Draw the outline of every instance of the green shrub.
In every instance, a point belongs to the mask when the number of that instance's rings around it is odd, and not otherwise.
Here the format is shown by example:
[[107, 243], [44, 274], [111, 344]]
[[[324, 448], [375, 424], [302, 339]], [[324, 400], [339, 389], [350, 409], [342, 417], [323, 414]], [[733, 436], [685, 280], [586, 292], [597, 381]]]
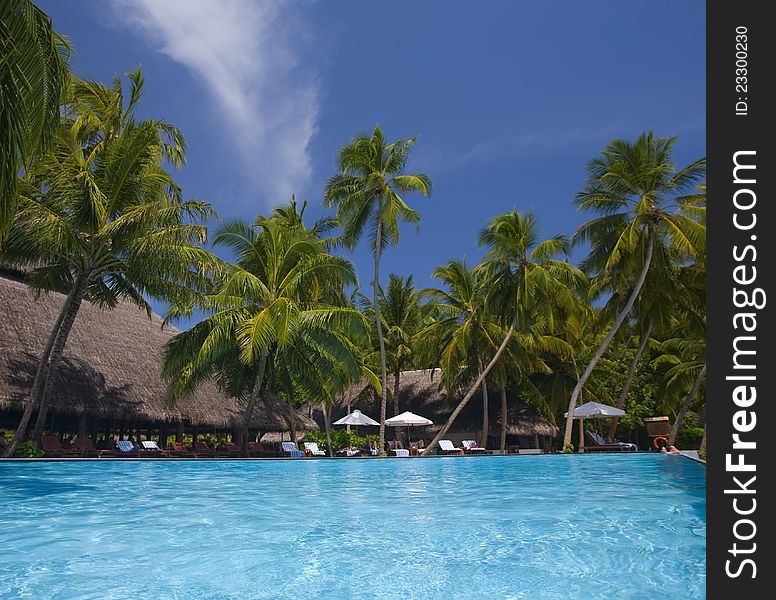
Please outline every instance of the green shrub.
[[575, 449], [574, 445], [572, 443], [568, 443], [570, 444], [565, 445], [563, 449], [563, 453], [573, 453]]
[[692, 425], [692, 426], [683, 427], [677, 436], [676, 444], [681, 449], [693, 450], [699, 448], [704, 432], [703, 428]]
[[15, 456], [19, 457], [28, 458], [38, 458], [43, 456], [44, 454], [43, 450], [38, 447], [33, 440], [29, 440], [18, 445], [15, 452]]
[[[336, 429], [331, 432], [333, 450], [335, 453], [343, 448], [350, 446], [360, 448], [368, 441], [379, 442], [379, 435], [374, 435], [358, 436], [354, 430], [348, 431], [344, 429]], [[312, 431], [306, 433], [302, 441], [305, 442], [315, 442], [321, 450], [326, 451], [328, 448], [326, 435], [325, 431]]]

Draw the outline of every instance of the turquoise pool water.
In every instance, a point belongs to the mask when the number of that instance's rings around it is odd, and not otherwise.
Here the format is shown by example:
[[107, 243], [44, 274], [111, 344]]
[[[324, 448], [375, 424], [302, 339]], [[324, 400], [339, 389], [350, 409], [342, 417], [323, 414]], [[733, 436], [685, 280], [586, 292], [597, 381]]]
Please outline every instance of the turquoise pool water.
[[680, 456], [644, 455], [549, 455], [370, 460], [194, 461], [7, 462], [0, 464], [0, 598], [155, 598], [239, 599], [256, 598], [459, 598], [642, 599], [667, 598], [686, 600], [705, 597], [705, 467]]

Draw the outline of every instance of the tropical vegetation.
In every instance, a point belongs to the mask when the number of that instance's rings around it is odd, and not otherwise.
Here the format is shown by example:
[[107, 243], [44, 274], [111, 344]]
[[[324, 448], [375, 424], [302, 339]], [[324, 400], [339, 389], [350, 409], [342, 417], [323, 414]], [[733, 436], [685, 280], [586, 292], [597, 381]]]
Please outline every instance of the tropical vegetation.
[[[589, 218], [573, 235], [544, 238], [532, 211], [514, 208], [494, 217], [481, 231], [479, 241], [485, 253], [478, 265], [453, 256], [433, 272], [436, 287], [418, 290], [411, 275], [396, 273], [381, 278], [382, 255], [399, 241], [401, 223], [419, 224], [422, 214], [408, 203], [411, 195], [431, 196], [432, 178], [409, 167], [417, 137], [390, 139], [379, 126], [345, 143], [337, 156], [336, 171], [321, 191], [322, 206], [330, 212], [308, 226], [304, 214], [308, 204], [292, 198], [268, 213], [219, 224], [209, 239], [208, 229], [218, 217], [207, 202], [188, 200], [172, 173], [186, 161], [184, 135], [167, 121], [136, 116], [145, 84], [140, 68], [105, 84], [68, 73], [69, 44], [52, 29], [49, 18], [27, 0], [3, 2], [0, 35], [0, 265], [23, 270], [27, 284], [39, 294], [61, 293], [61, 311], [46, 340], [19, 425], [5, 452], [34, 456], [69, 336], [84, 301], [109, 309], [128, 301], [151, 313], [151, 299], [167, 303], [166, 321], [195, 316], [198, 322], [168, 342], [163, 369], [171, 404], [211, 380], [243, 406], [240, 440], [246, 450], [251, 419], [262, 398], [274, 395], [288, 404], [292, 437], [296, 439], [295, 408], [313, 403], [321, 408], [326, 432], [307, 435], [333, 453], [345, 444], [367, 441], [350, 432], [331, 432], [332, 409], [356, 383], [380, 399], [378, 446], [385, 449], [387, 408], [397, 415], [403, 371], [440, 368], [439, 385], [458, 401], [424, 453], [431, 453], [478, 390], [482, 395], [480, 446], [506, 448], [509, 396], [532, 405], [553, 424], [566, 424], [559, 448], [572, 449], [573, 412], [581, 401], [595, 400], [623, 406], [628, 414], [605, 431], [608, 438], [635, 436], [645, 417], [663, 412], [674, 417], [672, 440], [700, 440], [705, 403], [705, 159], [678, 168], [671, 157], [678, 140], [645, 132], [633, 140], [613, 140], [587, 166], [587, 180], [574, 201]], [[366, 295], [348, 255], [367, 236], [374, 262]], [[497, 442], [490, 439], [489, 404], [498, 393], [501, 427]], [[573, 245], [584, 255], [577, 265], [569, 257]]]

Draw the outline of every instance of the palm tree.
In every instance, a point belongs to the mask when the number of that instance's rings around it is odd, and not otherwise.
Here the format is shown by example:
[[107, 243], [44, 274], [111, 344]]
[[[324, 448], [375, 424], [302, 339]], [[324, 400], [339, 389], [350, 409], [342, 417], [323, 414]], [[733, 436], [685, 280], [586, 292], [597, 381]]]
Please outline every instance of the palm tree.
[[[330, 391], [344, 384], [345, 375], [352, 381], [360, 376], [359, 364], [350, 350], [347, 338], [367, 335], [361, 314], [351, 308], [331, 306], [319, 302], [331, 290], [356, 282], [351, 262], [325, 252], [325, 243], [296, 228], [286, 227], [261, 216], [253, 226], [236, 220], [221, 227], [214, 238], [214, 244], [230, 247], [236, 254], [238, 260], [223, 279], [215, 282], [213, 293], [199, 297], [196, 306], [210, 315], [193, 327], [172, 339], [167, 348], [163, 376], [170, 380], [170, 400], [191, 393], [202, 381], [215, 376], [221, 388], [247, 400], [243, 419], [243, 448], [247, 446], [247, 433], [255, 407], [268, 380], [267, 371], [280, 358], [291, 384], [309, 391]], [[174, 309], [171, 315], [189, 314], [196, 305], [188, 304]]]
[[371, 136], [365, 135], [358, 136], [340, 150], [338, 162], [339, 173], [327, 182], [324, 200], [326, 206], [336, 208], [338, 221], [343, 229], [342, 242], [349, 250], [356, 246], [366, 228], [371, 229], [371, 239], [374, 258], [373, 289], [373, 302], [375, 309], [375, 319], [381, 362], [381, 408], [379, 438], [380, 448], [384, 448], [387, 395], [387, 372], [385, 347], [379, 303], [379, 272], [381, 253], [388, 243], [395, 245], [399, 240], [399, 221], [417, 223], [421, 216], [406, 204], [400, 194], [418, 192], [425, 196], [430, 195], [432, 190], [430, 178], [424, 174], [404, 174], [409, 155], [416, 138], [400, 139], [393, 143], [387, 144], [380, 126], [376, 126]]
[[46, 148], [57, 128], [60, 118], [60, 101], [68, 82], [68, 62], [71, 48], [64, 38], [53, 30], [50, 17], [28, 0], [5, 0], [0, 6], [0, 148], [2, 154], [0, 162], [0, 247], [2, 247], [13, 218], [18, 175], [21, 167], [29, 168], [35, 155]]
[[[421, 335], [437, 355], [438, 364], [442, 371], [441, 385], [451, 392], [471, 383], [473, 378], [481, 374], [485, 366], [483, 356], [491, 354], [503, 337], [503, 332], [494, 318], [486, 309], [486, 291], [480, 271], [468, 267], [465, 261], [451, 260], [445, 266], [437, 267], [432, 276], [441, 281], [444, 288], [424, 290], [424, 296], [434, 303], [437, 311], [437, 319], [426, 327]], [[483, 377], [481, 383], [483, 402], [483, 414], [481, 446], [486, 448], [489, 428], [488, 417], [488, 399], [487, 378]]]
[[649, 131], [633, 142], [614, 140], [601, 155], [588, 164], [589, 179], [575, 200], [581, 210], [591, 210], [603, 215], [582, 225], [575, 235], [575, 241], [591, 243], [591, 249], [583, 267], [597, 276], [602, 276], [613, 289], [614, 295], [628, 298], [617, 313], [613, 324], [576, 384], [569, 402], [564, 439], [564, 447], [571, 443], [573, 415], [580, 393], [591, 373], [633, 308], [650, 271], [655, 282], [672, 266], [671, 260], [677, 256], [691, 259], [703, 254], [705, 247], [705, 226], [682, 212], [681, 207], [698, 203], [698, 194], [683, 195], [704, 178], [706, 159], [700, 159], [679, 170], [671, 161], [671, 151], [677, 138], [657, 138]]
[[[551, 332], [554, 328], [552, 306], [567, 307], [570, 311], [575, 303], [574, 293], [586, 286], [586, 278], [581, 271], [566, 261], [556, 260], [556, 256], [566, 254], [568, 245], [566, 239], [561, 236], [539, 241], [537, 224], [532, 212], [522, 216], [516, 209], [509, 213], [496, 217], [481, 234], [479, 244], [490, 247], [481, 268], [485, 271], [484, 280], [488, 282], [488, 300], [494, 314], [499, 314], [504, 322], [510, 322], [503, 340], [470, 389], [451, 414], [447, 422], [423, 452], [426, 456], [444, 436], [477, 389], [500, 359], [516, 329], [527, 337], [533, 334], [536, 323], [543, 323]], [[564, 352], [567, 347], [555, 338], [549, 338], [543, 341], [555, 351]]]
[[[329, 235], [337, 225], [335, 218], [328, 216], [320, 218], [309, 228], [304, 224], [304, 214], [308, 205], [307, 200], [303, 202], [300, 209], [293, 194], [290, 202], [276, 207], [272, 211], [270, 219], [284, 227], [292, 229], [313, 240], [323, 241], [327, 250], [336, 247], [337, 243], [336, 238]], [[280, 372], [281, 389], [285, 391], [285, 395], [289, 410], [289, 426], [292, 440], [296, 442], [296, 425], [294, 416], [296, 404], [295, 396], [299, 396], [298, 391], [304, 398], [305, 390], [295, 383], [292, 374], [285, 366], [289, 364], [289, 358], [281, 352], [276, 357], [277, 368]], [[329, 290], [339, 296], [344, 298], [344, 294], [337, 290]], [[343, 304], [334, 300], [335, 304]]]
[[387, 362], [393, 370], [394, 378], [394, 385], [392, 394], [393, 404], [393, 416], [399, 414], [399, 393], [401, 372], [414, 355], [415, 336], [422, 325], [423, 311], [420, 294], [413, 286], [413, 276], [403, 277], [396, 274], [390, 274], [387, 290], [380, 289], [379, 299], [380, 313], [383, 323], [384, 330]]
[[[182, 138], [172, 126], [150, 120], [135, 122], [131, 115], [125, 116], [123, 125], [108, 138], [93, 131], [88, 140], [81, 136], [77, 118], [59, 130], [50, 151], [40, 158], [28, 175], [30, 193], [19, 195], [19, 206], [6, 250], [6, 261], [24, 266], [37, 265], [29, 271], [28, 280], [33, 289], [67, 294], [40, 361], [22, 418], [8, 454], [23, 437], [33, 410], [39, 406], [33, 438], [38, 440], [47, 414], [48, 400], [72, 325], [84, 299], [110, 309], [123, 299], [137, 304], [152, 313], [147, 296], [171, 302], [180, 301], [202, 285], [206, 272], [219, 266], [219, 261], [200, 246], [206, 241], [206, 228], [201, 223], [214, 214], [207, 203], [183, 200], [179, 189], [163, 163], [179, 164], [183, 157]], [[108, 98], [116, 92], [92, 82], [88, 85]], [[133, 96], [140, 97], [142, 84], [133, 87]]]
[[304, 213], [309, 203], [305, 200], [302, 204], [300, 209], [294, 195], [292, 195], [290, 202], [286, 204], [275, 207], [272, 211], [270, 219], [286, 227], [294, 228], [300, 231], [304, 232], [312, 238], [323, 241], [327, 249], [335, 248], [339, 240], [330, 234], [337, 226], [337, 221], [335, 217], [327, 216], [322, 217], [313, 223], [311, 227], [307, 227], [304, 222]]

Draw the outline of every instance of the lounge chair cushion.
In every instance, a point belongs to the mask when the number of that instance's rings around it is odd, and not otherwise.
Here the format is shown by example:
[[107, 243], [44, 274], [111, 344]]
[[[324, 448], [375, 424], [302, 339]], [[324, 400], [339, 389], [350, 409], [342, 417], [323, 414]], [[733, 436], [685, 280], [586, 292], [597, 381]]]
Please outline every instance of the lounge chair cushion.
[[456, 448], [450, 440], [440, 440], [439, 445], [440, 448], [444, 451], [458, 451], [459, 449], [460, 448]]
[[133, 442], [128, 440], [120, 440], [115, 443], [118, 449], [123, 452], [133, 452], [135, 449]]
[[326, 454], [325, 452], [319, 449], [316, 442], [304, 442], [305, 449], [309, 450], [313, 455], [318, 456], [325, 456]]
[[595, 432], [587, 430], [586, 432], [588, 436], [597, 446], [614, 447], [619, 447], [625, 450], [637, 451], [638, 449], [637, 445], [632, 443], [626, 442], [616, 441], [609, 443], [599, 434]]
[[299, 450], [293, 442], [288, 441], [286, 442], [282, 442], [281, 446], [284, 452], [288, 453], [292, 457], [304, 457], [304, 451]]

